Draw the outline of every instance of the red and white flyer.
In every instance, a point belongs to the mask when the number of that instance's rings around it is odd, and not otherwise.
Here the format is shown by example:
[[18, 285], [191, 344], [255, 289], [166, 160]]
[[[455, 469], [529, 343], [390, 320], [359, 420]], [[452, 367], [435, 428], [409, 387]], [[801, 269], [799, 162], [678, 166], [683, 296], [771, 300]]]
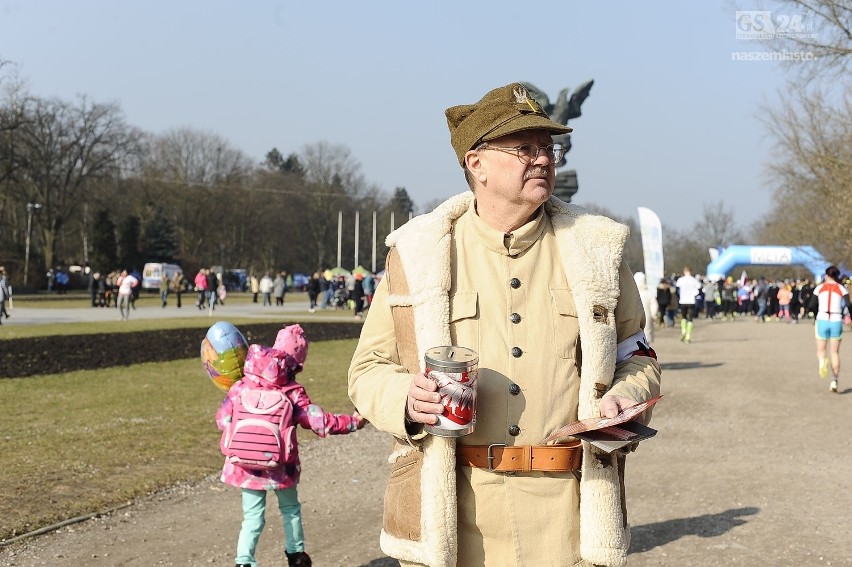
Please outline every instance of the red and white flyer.
[[646, 401], [622, 410], [619, 414], [611, 418], [605, 417], [590, 418], [568, 424], [558, 429], [544, 439], [542, 443], [546, 444], [563, 440], [567, 437], [575, 437], [584, 439], [609, 452], [628, 444], [637, 442], [655, 435], [657, 431], [634, 420], [640, 414], [653, 406], [663, 396], [657, 396]]

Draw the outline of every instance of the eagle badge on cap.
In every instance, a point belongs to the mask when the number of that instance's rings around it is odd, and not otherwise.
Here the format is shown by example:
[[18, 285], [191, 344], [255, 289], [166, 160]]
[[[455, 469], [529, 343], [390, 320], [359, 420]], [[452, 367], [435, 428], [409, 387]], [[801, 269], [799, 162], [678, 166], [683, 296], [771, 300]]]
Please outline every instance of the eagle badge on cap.
[[539, 111], [536, 106], [533, 102], [529, 97], [527, 90], [522, 86], [516, 86], [513, 90], [513, 94], [517, 103], [522, 104], [526, 103], [534, 113]]

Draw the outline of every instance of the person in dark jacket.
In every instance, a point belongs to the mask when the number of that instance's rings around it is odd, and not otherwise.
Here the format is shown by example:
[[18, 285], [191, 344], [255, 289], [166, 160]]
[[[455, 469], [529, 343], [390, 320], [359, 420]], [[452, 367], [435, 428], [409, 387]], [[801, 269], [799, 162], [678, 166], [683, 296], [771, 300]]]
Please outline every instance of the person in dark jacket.
[[354, 283], [350, 298], [354, 301], [355, 318], [360, 320], [363, 316], [364, 306], [364, 297], [365, 295], [363, 285], [363, 274], [357, 273], [354, 277]]
[[317, 299], [321, 291], [322, 286], [321, 281], [320, 274], [316, 271], [307, 282], [306, 289], [310, 303], [309, 312], [314, 313], [317, 307]]
[[0, 324], [2, 324], [2, 317], [10, 318], [6, 308], [6, 302], [10, 300], [12, 293], [11, 287], [9, 286], [4, 265], [0, 267]]
[[214, 310], [217, 302], [218, 278], [214, 268], [208, 268], [206, 271], [206, 277], [207, 289], [206, 287], [208, 306], [208, 311]]
[[658, 285], [656, 293], [656, 298], [658, 305], [657, 322], [658, 326], [663, 326], [664, 322], [668, 327], [673, 326], [673, 319], [670, 324], [667, 319], [668, 307], [671, 301], [672, 293], [669, 283], [664, 278]]

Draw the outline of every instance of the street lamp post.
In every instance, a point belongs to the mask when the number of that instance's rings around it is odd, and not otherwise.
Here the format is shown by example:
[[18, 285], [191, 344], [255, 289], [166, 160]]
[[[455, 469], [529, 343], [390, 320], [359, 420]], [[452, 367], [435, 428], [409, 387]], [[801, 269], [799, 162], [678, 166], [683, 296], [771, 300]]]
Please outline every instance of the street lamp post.
[[40, 209], [42, 205], [37, 203], [27, 203], [27, 211], [28, 215], [27, 219], [27, 229], [25, 247], [25, 261], [23, 279], [24, 286], [26, 286], [28, 279], [29, 257], [30, 250], [31, 232], [33, 211]]

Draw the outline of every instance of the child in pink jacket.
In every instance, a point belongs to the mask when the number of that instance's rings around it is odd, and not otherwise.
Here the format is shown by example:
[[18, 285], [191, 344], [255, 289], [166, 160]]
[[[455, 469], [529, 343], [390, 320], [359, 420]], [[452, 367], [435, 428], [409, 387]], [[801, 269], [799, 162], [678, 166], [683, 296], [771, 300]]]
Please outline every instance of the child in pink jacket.
[[[244, 377], [231, 387], [216, 416], [217, 426], [224, 431], [232, 419], [232, 413], [240, 393], [246, 389], [279, 389], [292, 403], [292, 426], [299, 425], [323, 437], [332, 434], [347, 434], [363, 427], [366, 422], [359, 414], [350, 415], [326, 413], [311, 401], [303, 386], [295, 382], [295, 375], [302, 370], [307, 356], [308, 343], [300, 325], [291, 325], [280, 330], [272, 348], [254, 344], [249, 347], [244, 366]], [[311, 558], [305, 553], [301, 510], [296, 488], [300, 475], [300, 464], [294, 435], [282, 435], [282, 439], [293, 442], [289, 459], [273, 470], [248, 470], [226, 460], [221, 477], [222, 482], [242, 489], [243, 521], [237, 545], [236, 567], [256, 567], [255, 550], [264, 526], [266, 491], [275, 491], [286, 537], [285, 550], [289, 566], [311, 567]]]

